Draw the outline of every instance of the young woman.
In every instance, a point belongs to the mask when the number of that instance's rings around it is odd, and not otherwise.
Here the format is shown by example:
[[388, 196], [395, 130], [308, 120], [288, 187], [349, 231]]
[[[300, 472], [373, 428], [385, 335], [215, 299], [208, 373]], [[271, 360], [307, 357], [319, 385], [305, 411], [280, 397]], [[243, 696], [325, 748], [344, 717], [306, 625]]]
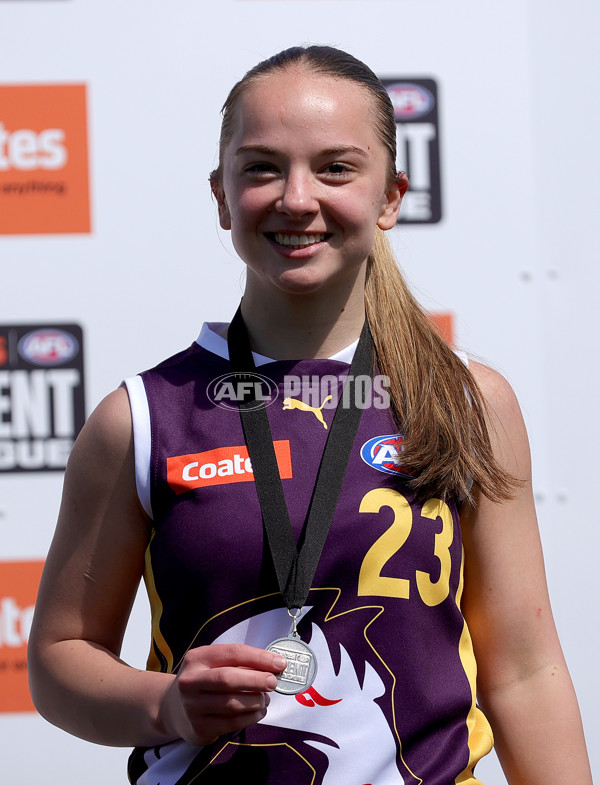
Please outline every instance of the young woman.
[[[44, 574], [29, 646], [32, 695], [41, 714], [71, 733], [101, 744], [136, 746], [129, 767], [130, 781], [142, 785], [228, 782], [360, 785], [477, 783], [473, 766], [492, 747], [492, 731], [509, 784], [591, 783], [577, 703], [552, 621], [533, 503], [527, 437], [514, 395], [506, 382], [489, 368], [464, 362], [443, 343], [407, 290], [382, 233], [394, 227], [407, 181], [397, 172], [393, 108], [382, 85], [366, 65], [328, 46], [290, 49], [255, 67], [234, 87], [224, 107], [219, 166], [210, 178], [220, 217], [248, 271], [241, 309], [230, 325], [206, 325], [192, 347], [127, 383], [102, 401], [79, 436], [69, 464], [59, 522]], [[135, 589], [144, 573], [152, 608], [153, 640], [147, 671], [131, 668], [118, 657]]]

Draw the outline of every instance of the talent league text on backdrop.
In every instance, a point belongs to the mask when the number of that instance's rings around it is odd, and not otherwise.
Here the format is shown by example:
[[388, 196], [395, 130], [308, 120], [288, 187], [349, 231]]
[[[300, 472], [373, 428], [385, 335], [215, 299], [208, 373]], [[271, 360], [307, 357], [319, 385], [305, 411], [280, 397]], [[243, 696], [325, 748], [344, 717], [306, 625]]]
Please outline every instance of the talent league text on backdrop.
[[81, 327], [73, 324], [49, 325], [30, 325], [0, 325], [0, 472], [63, 471], [74, 441], [85, 420], [83, 344]]
[[382, 79], [393, 103], [396, 122], [397, 148], [397, 169], [407, 173], [410, 181], [410, 187], [404, 198], [398, 221], [404, 224], [428, 224], [440, 222], [442, 216], [441, 203], [439, 125], [438, 112], [438, 93], [436, 81], [429, 78], [387, 77]]

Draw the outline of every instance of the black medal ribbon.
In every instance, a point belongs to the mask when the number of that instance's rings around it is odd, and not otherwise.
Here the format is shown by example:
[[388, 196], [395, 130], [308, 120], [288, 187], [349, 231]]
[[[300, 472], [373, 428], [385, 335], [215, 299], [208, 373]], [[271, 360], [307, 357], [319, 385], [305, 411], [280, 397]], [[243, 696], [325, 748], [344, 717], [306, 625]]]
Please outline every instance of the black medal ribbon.
[[[302, 608], [308, 596], [335, 510], [362, 412], [355, 400], [357, 376], [372, 375], [373, 365], [373, 342], [366, 318], [361, 334], [328, 435], [305, 523], [300, 550], [296, 545], [285, 500], [269, 422], [265, 406], [258, 406], [253, 391], [238, 403], [245, 440], [252, 466], [264, 526], [281, 594], [289, 611]], [[237, 377], [252, 374], [255, 370], [248, 333], [239, 307], [229, 327], [227, 340], [232, 371]]]

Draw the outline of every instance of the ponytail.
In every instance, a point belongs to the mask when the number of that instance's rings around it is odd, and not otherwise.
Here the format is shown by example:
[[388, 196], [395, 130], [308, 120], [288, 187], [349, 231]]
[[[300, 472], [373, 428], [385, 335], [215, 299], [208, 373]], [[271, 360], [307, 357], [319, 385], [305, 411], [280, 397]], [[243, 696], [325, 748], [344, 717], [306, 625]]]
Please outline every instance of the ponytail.
[[499, 466], [494, 457], [485, 418], [485, 403], [475, 380], [465, 364], [441, 337], [437, 330], [410, 292], [383, 232], [377, 228], [374, 246], [368, 261], [365, 296], [366, 310], [374, 341], [378, 371], [389, 378], [392, 412], [398, 428], [403, 435], [402, 468], [413, 477], [408, 484], [420, 496], [437, 496], [443, 499], [453, 494], [471, 500], [471, 482], [477, 483], [485, 495], [495, 502], [508, 499], [516, 481]]

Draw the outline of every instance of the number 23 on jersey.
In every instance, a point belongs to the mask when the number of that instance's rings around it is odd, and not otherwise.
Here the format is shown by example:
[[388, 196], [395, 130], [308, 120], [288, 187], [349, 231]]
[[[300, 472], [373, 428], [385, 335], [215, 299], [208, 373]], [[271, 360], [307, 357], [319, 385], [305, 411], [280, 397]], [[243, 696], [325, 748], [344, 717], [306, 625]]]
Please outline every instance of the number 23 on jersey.
[[393, 512], [393, 520], [390, 526], [375, 542], [367, 552], [360, 569], [358, 585], [358, 596], [382, 596], [409, 600], [412, 580], [416, 581], [416, 587], [421, 600], [428, 606], [438, 605], [446, 599], [449, 593], [451, 565], [450, 547], [453, 541], [454, 531], [452, 512], [446, 503], [436, 499], [431, 499], [424, 503], [421, 510], [421, 516], [434, 522], [441, 518], [442, 530], [435, 534], [433, 552], [440, 565], [438, 580], [433, 580], [431, 574], [417, 569], [414, 576], [386, 577], [381, 574], [386, 564], [405, 545], [413, 526], [413, 510], [405, 497], [397, 491], [389, 488], [377, 488], [366, 493], [361, 501], [359, 509], [360, 513], [379, 513], [383, 507], [389, 507]]

